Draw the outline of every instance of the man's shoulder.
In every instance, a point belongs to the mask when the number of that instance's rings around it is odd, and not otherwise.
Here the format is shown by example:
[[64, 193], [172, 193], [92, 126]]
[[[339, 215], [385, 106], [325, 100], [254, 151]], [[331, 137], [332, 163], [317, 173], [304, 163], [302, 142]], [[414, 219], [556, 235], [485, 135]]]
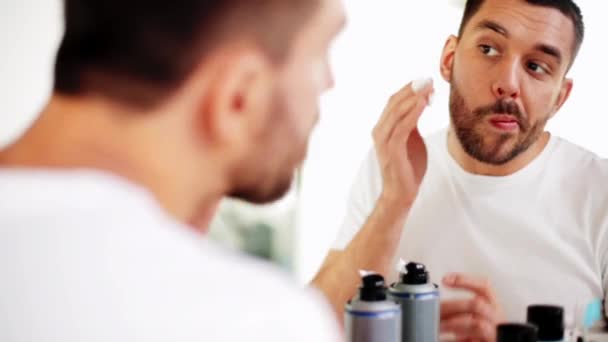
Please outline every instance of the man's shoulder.
[[593, 182], [597, 182], [608, 177], [608, 159], [602, 158], [595, 153], [579, 145], [559, 136], [553, 136], [555, 149], [554, 147], [551, 159], [554, 167], [569, 174], [572, 173], [580, 173], [588, 181]]
[[[320, 292], [312, 288], [297, 284], [289, 274], [276, 266], [265, 261], [227, 250], [212, 243], [205, 242], [205, 259], [210, 260], [211, 265], [207, 265], [207, 278], [214, 277], [221, 283], [215, 294], [216, 307], [240, 307], [240, 312], [235, 315], [228, 325], [254, 333], [254, 337], [272, 341], [280, 339], [298, 341], [316, 340], [327, 341], [337, 336], [337, 327], [328, 305]], [[219, 325], [226, 325], [226, 321], [217, 317]], [[269, 329], [255, 330], [265, 325]]]
[[208, 271], [222, 276], [226, 280], [235, 281], [241, 284], [246, 284], [262, 291], [266, 289], [283, 292], [300, 294], [302, 292], [297, 289], [296, 283], [286, 271], [268, 261], [244, 254], [241, 252], [235, 251], [221, 245], [207, 238], [202, 240], [200, 254], [201, 258], [205, 260], [205, 268], [209, 268]]
[[[227, 248], [207, 238], [203, 238], [200, 242], [199, 256], [189, 260], [183, 259], [193, 267], [201, 269], [199, 280], [206, 286], [213, 287], [226, 295], [230, 292], [237, 297], [248, 292], [248, 299], [242, 298], [238, 301], [245, 301], [250, 300], [265, 303], [264, 308], [268, 309], [276, 305], [296, 308], [300, 305], [309, 306], [312, 301], [313, 305], [323, 305], [324, 301], [318, 292], [305, 286], [298, 284], [288, 271], [269, 261], [255, 257]], [[213, 279], [218, 280], [212, 285], [207, 282]]]
[[551, 177], [558, 177], [555, 185], [555, 190], [568, 196], [556, 196], [561, 201], [568, 200], [573, 202], [575, 206], [582, 206], [580, 212], [592, 218], [594, 225], [604, 230], [608, 229], [608, 192], [605, 185], [608, 181], [608, 159], [602, 158], [595, 153], [584, 148], [563, 138], [555, 137], [555, 146], [550, 163], [547, 169], [547, 175]]

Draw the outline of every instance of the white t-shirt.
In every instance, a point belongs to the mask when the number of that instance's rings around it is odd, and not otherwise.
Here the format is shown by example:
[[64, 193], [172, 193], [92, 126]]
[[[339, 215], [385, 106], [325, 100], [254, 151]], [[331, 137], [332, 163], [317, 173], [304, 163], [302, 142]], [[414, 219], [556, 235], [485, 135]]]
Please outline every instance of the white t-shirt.
[[123, 341], [239, 341], [309, 341], [337, 342], [340, 338], [338, 328], [328, 306], [316, 292], [298, 288], [284, 275], [264, 263], [225, 251], [199, 234], [169, 217], [159, 206], [150, 193], [117, 177], [93, 171], [45, 171], [0, 169], [0, 342], [50, 341], [64, 342]]
[[[395, 261], [401, 258], [426, 264], [434, 281], [438, 283], [447, 272], [460, 272], [489, 279], [497, 293], [507, 319], [519, 321], [525, 320], [527, 306], [531, 304], [558, 304], [565, 307], [567, 324], [580, 317], [581, 312], [591, 300], [604, 299], [608, 283], [608, 161], [600, 160], [596, 155], [557, 137], [552, 137], [542, 153], [525, 168], [509, 176], [497, 177], [475, 175], [464, 171], [447, 151], [447, 130], [443, 130], [426, 139], [429, 156], [428, 169], [403, 231]], [[345, 219], [338, 238], [333, 247], [338, 250], [344, 249], [369, 216], [382, 189], [382, 180], [376, 154], [372, 151], [362, 167], [353, 187]], [[443, 299], [461, 297], [463, 293], [442, 289]], [[397, 279], [395, 271], [390, 280]]]

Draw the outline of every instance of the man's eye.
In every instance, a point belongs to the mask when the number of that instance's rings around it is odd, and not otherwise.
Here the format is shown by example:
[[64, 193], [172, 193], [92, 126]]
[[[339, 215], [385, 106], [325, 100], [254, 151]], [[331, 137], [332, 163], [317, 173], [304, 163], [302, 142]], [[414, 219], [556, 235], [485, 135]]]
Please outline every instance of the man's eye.
[[483, 45], [479, 45], [479, 48], [482, 53], [488, 56], [497, 56], [498, 54], [498, 50], [497, 50], [493, 47], [488, 45], [482, 44]]
[[528, 69], [535, 73], [540, 74], [546, 74], [548, 73], [547, 70], [538, 64], [533, 62], [529, 62], [527, 65]]

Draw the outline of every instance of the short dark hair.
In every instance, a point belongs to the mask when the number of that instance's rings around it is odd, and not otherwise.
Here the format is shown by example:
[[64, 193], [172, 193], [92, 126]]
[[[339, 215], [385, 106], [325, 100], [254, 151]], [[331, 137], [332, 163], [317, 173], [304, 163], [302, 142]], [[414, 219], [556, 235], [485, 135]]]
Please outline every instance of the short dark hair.
[[54, 92], [67, 95], [99, 94], [132, 106], [149, 107], [159, 103], [180, 86], [205, 56], [211, 50], [224, 40], [238, 36], [252, 38], [273, 62], [280, 63], [288, 53], [293, 37], [318, 8], [319, 0], [183, 0], [177, 1], [155, 0], [64, 0], [65, 32], [57, 54], [54, 75]]
[[[573, 50], [573, 57], [571, 63], [577, 55], [584, 38], [584, 32], [585, 30], [582, 13], [578, 5], [573, 0], [524, 0], [528, 3], [533, 5], [558, 9], [563, 14], [572, 20], [574, 28], [575, 40]], [[479, 10], [484, 2], [484, 0], [467, 0], [459, 30], [459, 34], [461, 37], [467, 24], [470, 20]]]

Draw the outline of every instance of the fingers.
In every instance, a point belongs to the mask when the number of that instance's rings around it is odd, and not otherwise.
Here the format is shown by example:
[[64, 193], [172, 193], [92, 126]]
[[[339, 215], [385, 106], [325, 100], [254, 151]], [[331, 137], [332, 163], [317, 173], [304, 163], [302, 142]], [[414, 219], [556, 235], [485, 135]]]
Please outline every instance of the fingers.
[[494, 323], [487, 320], [482, 317], [471, 314], [464, 314], [462, 315], [458, 315], [447, 320], [441, 322], [440, 330], [443, 333], [449, 332], [455, 334], [458, 338], [458, 340], [473, 339], [485, 341], [494, 341], [496, 332], [496, 326]]
[[492, 305], [482, 298], [478, 297], [468, 300], [452, 300], [441, 302], [441, 320], [447, 320], [455, 316], [468, 315], [472, 315], [486, 318], [488, 320], [496, 323], [497, 319], [495, 309]]
[[495, 341], [496, 335], [496, 326], [501, 322], [501, 311], [497, 302], [495, 294], [488, 280], [457, 273], [444, 276], [443, 283], [448, 288], [467, 290], [471, 292], [475, 295], [472, 299], [464, 300], [452, 300], [441, 302], [441, 331], [455, 333], [459, 341]]
[[391, 133], [394, 129], [396, 124], [409, 115], [418, 115], [421, 113], [412, 113], [412, 109], [416, 106], [419, 100], [423, 100], [426, 106], [433, 91], [432, 81], [427, 82], [417, 86], [420, 88], [416, 93], [412, 88], [416, 85], [416, 81], [407, 85], [391, 97], [374, 130], [374, 138], [377, 143], [385, 143], [390, 137]]
[[395, 108], [395, 113], [400, 113], [400, 114], [391, 116], [387, 120], [386, 124], [388, 132], [386, 137], [388, 142], [392, 139], [395, 132], [398, 131], [398, 128], [405, 125], [409, 128], [405, 130], [403, 129], [399, 130], [401, 133], [400, 138], [407, 138], [411, 132], [417, 125], [420, 117], [426, 107], [427, 104], [426, 100], [416, 97], [412, 97], [401, 103], [399, 107]]
[[473, 292], [476, 296], [480, 296], [484, 298], [491, 303], [496, 303], [496, 297], [492, 289], [490, 282], [486, 279], [476, 278], [462, 274], [456, 273], [451, 274], [447, 275], [443, 278], [443, 284], [447, 287], [455, 289], [460, 289], [467, 290]]

